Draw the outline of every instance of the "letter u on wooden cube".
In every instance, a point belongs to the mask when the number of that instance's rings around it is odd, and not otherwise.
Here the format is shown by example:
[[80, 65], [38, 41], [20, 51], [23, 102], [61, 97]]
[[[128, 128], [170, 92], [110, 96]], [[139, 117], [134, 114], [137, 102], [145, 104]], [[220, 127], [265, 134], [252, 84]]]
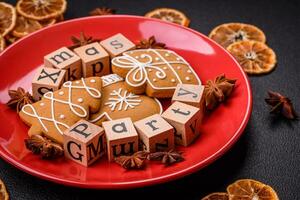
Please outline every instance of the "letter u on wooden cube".
[[179, 145], [187, 146], [191, 144], [199, 135], [201, 120], [201, 113], [199, 108], [186, 104], [179, 102], [175, 101], [162, 115], [162, 117], [175, 128], [175, 143]]
[[45, 67], [55, 68], [59, 69], [63, 69], [67, 71], [66, 76], [66, 81], [80, 79], [82, 70], [81, 61], [80, 57], [78, 56], [73, 52], [67, 48], [63, 47], [49, 54], [44, 57], [44, 63]]
[[148, 152], [166, 151], [170, 150], [174, 148], [174, 128], [165, 120], [158, 114], [154, 114], [156, 115], [153, 115], [138, 121], [134, 123], [140, 137], [140, 139], [141, 149]]
[[105, 136], [103, 128], [93, 124], [85, 120], [80, 120], [75, 124], [65, 131], [63, 136], [64, 138], [64, 144], [65, 156], [70, 159], [84, 166], [88, 166], [105, 154]]
[[49, 68], [43, 67], [39, 67], [41, 68], [38, 68], [36, 73], [32, 81], [32, 92], [33, 96], [36, 101], [40, 100], [42, 96], [46, 93], [50, 91], [55, 91], [59, 89], [63, 83], [65, 76], [66, 71], [64, 70]]
[[123, 155], [128, 155], [132, 154], [137, 151], [138, 151], [138, 135], [130, 118], [124, 118], [110, 121], [106, 121], [102, 123], [103, 128], [104, 128], [107, 140], [107, 147], [108, 159], [109, 161], [113, 161], [115, 157], [117, 157]]
[[101, 46], [105, 48], [108, 53], [110, 54], [111, 58], [115, 57], [122, 54], [123, 52], [134, 49], [135, 48], [135, 44], [133, 43], [123, 35], [119, 33], [104, 40], [100, 42]]
[[74, 51], [82, 60], [82, 71], [83, 77], [100, 76], [102, 76], [110, 74], [110, 61], [108, 53], [101, 47], [99, 43], [96, 42], [74, 49]]

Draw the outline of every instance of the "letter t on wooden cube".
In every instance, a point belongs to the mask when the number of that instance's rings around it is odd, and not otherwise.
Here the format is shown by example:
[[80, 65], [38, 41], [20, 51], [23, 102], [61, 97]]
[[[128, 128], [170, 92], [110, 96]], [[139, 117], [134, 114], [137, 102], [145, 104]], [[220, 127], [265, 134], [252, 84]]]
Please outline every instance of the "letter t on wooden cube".
[[130, 118], [124, 118], [110, 121], [106, 121], [102, 123], [103, 128], [104, 128], [107, 140], [107, 147], [108, 159], [109, 161], [113, 161], [115, 157], [122, 155], [132, 154], [138, 150], [138, 135]]
[[196, 107], [176, 101], [162, 114], [162, 117], [175, 128], [175, 143], [179, 145], [187, 146], [193, 142], [199, 135], [199, 131], [201, 122], [199, 118], [200, 118], [201, 114], [200, 109]]
[[110, 74], [110, 61], [108, 53], [101, 47], [99, 43], [96, 42], [74, 49], [74, 51], [82, 60], [82, 71], [83, 77], [99, 76], [103, 76], [109, 74]]
[[78, 56], [73, 52], [67, 48], [63, 47], [49, 54], [44, 57], [44, 63], [45, 67], [55, 68], [59, 69], [63, 69], [67, 71], [66, 76], [66, 81], [80, 79], [81, 77], [82, 66], [81, 65], [81, 60], [79, 56]]
[[142, 150], [149, 152], [166, 151], [170, 150], [174, 148], [174, 128], [165, 120], [158, 114], [156, 114], [138, 121], [134, 123], [140, 137], [140, 141], [142, 146]]
[[42, 96], [46, 93], [50, 91], [54, 91], [59, 90], [64, 80], [66, 71], [64, 70], [49, 68], [43, 67], [39, 67], [41, 68], [38, 68], [36, 73], [32, 81], [32, 92], [33, 96], [36, 101], [40, 100]]
[[135, 44], [131, 42], [131, 41], [121, 34], [120, 33], [115, 35], [100, 42], [100, 43], [106, 50], [110, 55], [111, 57], [112, 58], [122, 54], [123, 52], [134, 49], [135, 48]]
[[84, 166], [88, 166], [105, 154], [105, 134], [103, 128], [93, 124], [85, 120], [80, 120], [75, 124], [65, 131], [63, 135], [64, 139], [64, 144], [65, 156], [70, 159]]

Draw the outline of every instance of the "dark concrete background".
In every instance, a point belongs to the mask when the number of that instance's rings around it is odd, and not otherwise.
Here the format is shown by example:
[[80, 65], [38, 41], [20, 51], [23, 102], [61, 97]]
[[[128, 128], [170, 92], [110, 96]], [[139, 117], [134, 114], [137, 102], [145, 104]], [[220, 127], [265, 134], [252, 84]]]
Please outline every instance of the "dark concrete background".
[[[299, 121], [289, 121], [271, 117], [268, 113], [269, 109], [264, 102], [264, 98], [269, 89], [281, 92], [292, 99], [296, 108], [300, 113], [300, 45], [299, 41], [300, 11], [300, 1], [295, 0], [283, 1], [266, 0], [254, 1], [230, 0], [178, 0], [174, 1], [168, 0], [157, 1], [153, 0], [108, 0], [104, 1], [90, 0], [69, 0], [65, 18], [69, 19], [78, 17], [87, 16], [89, 11], [96, 7], [106, 6], [117, 9], [118, 14], [144, 15], [147, 11], [159, 7], [169, 7], [176, 8], [187, 14], [191, 20], [191, 28], [207, 35], [213, 27], [226, 22], [242, 22], [254, 24], [261, 28], [266, 34], [269, 46], [273, 48], [277, 55], [278, 63], [276, 70], [269, 75], [254, 77], [250, 77], [253, 91], [253, 100], [254, 100], [252, 117], [242, 137], [228, 153], [211, 165], [200, 171], [189, 176], [176, 181], [151, 187], [124, 191], [112, 191], [90, 190], [67, 187], [38, 179], [18, 170], [0, 159], [0, 177], [6, 184], [13, 200], [26, 199], [30, 200], [37, 199], [102, 199], [106, 197], [113, 199], [193, 199], [197, 200], [211, 192], [224, 191], [227, 185], [241, 178], [250, 178], [259, 180], [273, 186], [282, 200], [300, 200], [300, 125]], [[15, 1], [9, 0], [8, 2], [15, 4]]]

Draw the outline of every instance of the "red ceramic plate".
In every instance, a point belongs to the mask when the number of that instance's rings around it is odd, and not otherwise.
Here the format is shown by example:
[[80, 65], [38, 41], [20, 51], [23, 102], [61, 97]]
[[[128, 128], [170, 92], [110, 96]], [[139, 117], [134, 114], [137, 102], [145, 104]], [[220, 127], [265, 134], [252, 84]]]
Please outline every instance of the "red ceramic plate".
[[[2, 53], [0, 57], [0, 120], [0, 154], [2, 158], [16, 167], [35, 176], [48, 180], [67, 185], [89, 188], [129, 188], [146, 186], [173, 180], [194, 172], [211, 163], [227, 151], [237, 140], [242, 133], [250, 117], [252, 105], [252, 99], [250, 86], [247, 77], [238, 64], [223, 48], [203, 35], [193, 30], [173, 24], [158, 20], [132, 16], [107, 16], [83, 18], [67, 21], [39, 31], [17, 42]], [[54, 161], [42, 160], [28, 151], [24, 145], [24, 140], [27, 136], [28, 127], [21, 122], [17, 114], [4, 104], [9, 100], [8, 90], [16, 88], [20, 86], [26, 89], [30, 89], [31, 81], [37, 67], [43, 63], [43, 56], [56, 49], [71, 44], [70, 35], [78, 35], [82, 30], [88, 35], [103, 39], [120, 32], [131, 40], [136, 42], [142, 38], [147, 38], [154, 35], [158, 41], [164, 43], [183, 57], [191, 64], [203, 83], [223, 73], [228, 77], [237, 78], [237, 85], [230, 99], [205, 118], [202, 129], [202, 135], [195, 143], [188, 147], [178, 149], [184, 151], [185, 161], [168, 167], [152, 162], [145, 170], [137, 171], [126, 171], [115, 163], [108, 163], [105, 158], [90, 167], [86, 168], [64, 158]], [[170, 102], [163, 102], [166, 108]]]

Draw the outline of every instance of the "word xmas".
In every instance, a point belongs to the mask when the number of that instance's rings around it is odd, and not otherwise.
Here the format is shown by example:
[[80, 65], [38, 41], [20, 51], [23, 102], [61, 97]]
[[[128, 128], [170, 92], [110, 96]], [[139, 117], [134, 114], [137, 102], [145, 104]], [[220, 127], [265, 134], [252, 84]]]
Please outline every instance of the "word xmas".
[[39, 100], [46, 92], [58, 90], [63, 82], [73, 80], [79, 79], [83, 77], [102, 76], [110, 74], [110, 58], [120, 55], [124, 52], [135, 48], [135, 45], [123, 35], [119, 33], [98, 43], [96, 42], [83, 46], [77, 48], [72, 51], [66, 47], [63, 47], [55, 51], [50, 53], [44, 57], [44, 66], [39, 68], [32, 82], [32, 92], [35, 100]]

